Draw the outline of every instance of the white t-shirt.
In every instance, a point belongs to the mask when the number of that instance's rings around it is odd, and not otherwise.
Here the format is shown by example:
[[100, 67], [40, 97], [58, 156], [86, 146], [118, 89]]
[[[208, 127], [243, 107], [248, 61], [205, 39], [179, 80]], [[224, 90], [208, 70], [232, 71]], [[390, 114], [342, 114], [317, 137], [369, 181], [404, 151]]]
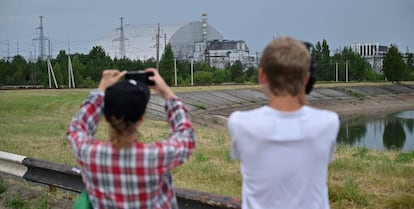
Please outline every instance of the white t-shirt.
[[253, 209], [329, 209], [327, 181], [328, 166], [333, 156], [340, 123], [337, 113], [329, 111], [316, 109], [309, 106], [304, 106], [297, 111], [289, 112], [284, 112], [273, 109], [268, 106], [264, 106], [259, 108], [247, 111], [236, 111], [229, 116], [228, 126], [232, 141], [231, 154], [233, 159], [241, 160], [242, 188], [242, 209]]

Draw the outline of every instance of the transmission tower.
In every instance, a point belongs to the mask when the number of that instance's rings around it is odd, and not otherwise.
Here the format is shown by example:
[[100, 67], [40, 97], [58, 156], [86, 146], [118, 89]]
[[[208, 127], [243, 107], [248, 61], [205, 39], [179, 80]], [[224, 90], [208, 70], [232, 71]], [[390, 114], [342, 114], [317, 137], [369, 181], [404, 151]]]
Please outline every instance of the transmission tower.
[[[160, 24], [158, 22], [157, 26], [155, 38], [156, 42], [155, 46], [156, 50], [156, 69], [159, 70], [160, 54], [160, 38], [164, 38], [163, 37], [161, 34], [160, 28]], [[166, 38], [165, 41], [166, 43]], [[165, 35], [166, 37], [166, 34]]]
[[33, 41], [39, 41], [39, 45], [40, 53], [39, 58], [42, 60], [46, 60], [45, 49], [45, 40], [49, 40], [48, 39], [44, 37], [43, 22], [43, 16], [39, 16], [40, 20], [40, 26], [35, 29], [37, 29], [41, 32], [40, 33], [39, 37], [33, 39]]
[[125, 38], [124, 33], [123, 21], [124, 17], [119, 18], [121, 19], [121, 26], [115, 30], [119, 30], [120, 31], [120, 35], [119, 38], [114, 39], [113, 41], [117, 41], [121, 42], [119, 44], [119, 53], [121, 57], [121, 58], [125, 58], [126, 56], [125, 41], [129, 39]]

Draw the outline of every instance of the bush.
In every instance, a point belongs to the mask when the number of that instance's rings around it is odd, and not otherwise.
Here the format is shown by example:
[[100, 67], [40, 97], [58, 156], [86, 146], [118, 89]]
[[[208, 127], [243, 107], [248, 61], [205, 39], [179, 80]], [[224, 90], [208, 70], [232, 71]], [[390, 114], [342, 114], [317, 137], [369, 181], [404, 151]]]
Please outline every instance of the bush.
[[212, 79], [213, 75], [211, 72], [200, 71], [196, 71], [194, 74], [194, 83], [198, 85], [208, 85], [212, 83]]
[[3, 193], [6, 189], [5, 183], [0, 177], [0, 194]]

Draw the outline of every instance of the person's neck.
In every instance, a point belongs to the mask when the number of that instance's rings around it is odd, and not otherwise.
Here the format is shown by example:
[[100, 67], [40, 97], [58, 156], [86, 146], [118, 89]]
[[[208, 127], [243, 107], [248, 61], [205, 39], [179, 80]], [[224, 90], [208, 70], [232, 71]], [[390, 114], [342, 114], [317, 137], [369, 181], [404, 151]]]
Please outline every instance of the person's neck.
[[300, 101], [299, 97], [297, 96], [288, 95], [280, 96], [270, 95], [268, 105], [272, 108], [281, 111], [289, 112], [299, 110], [303, 105]]

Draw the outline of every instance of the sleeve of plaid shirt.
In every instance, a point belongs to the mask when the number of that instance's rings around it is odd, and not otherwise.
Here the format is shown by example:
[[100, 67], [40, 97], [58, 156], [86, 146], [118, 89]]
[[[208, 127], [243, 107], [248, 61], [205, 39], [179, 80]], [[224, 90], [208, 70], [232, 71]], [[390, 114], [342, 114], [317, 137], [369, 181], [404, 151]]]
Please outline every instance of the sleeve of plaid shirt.
[[[169, 138], [166, 140], [156, 142], [153, 151], [158, 152], [159, 161], [158, 172], [163, 173], [183, 163], [187, 160], [194, 150], [195, 146], [194, 134], [192, 124], [188, 115], [187, 109], [182, 101], [177, 96], [166, 101], [165, 109], [167, 113], [167, 117], [169, 124]], [[68, 135], [68, 139], [71, 145], [76, 158], [80, 160], [80, 150], [83, 143], [87, 143], [88, 139], [92, 139], [96, 131], [98, 123], [102, 115], [104, 96], [104, 92], [94, 89], [83, 103], [79, 111], [72, 120], [69, 126]]]
[[[158, 168], [160, 173], [162, 173], [175, 167], [183, 163], [187, 160], [194, 150], [195, 146], [194, 134], [192, 124], [188, 115], [187, 109], [183, 103], [179, 98], [175, 97], [167, 101], [165, 107], [169, 124], [169, 138], [166, 140], [160, 142], [163, 148], [163, 151], [159, 153], [159, 159], [163, 159], [163, 164]], [[161, 145], [157, 143], [158, 148]]]
[[102, 115], [102, 112], [104, 100], [104, 93], [97, 89], [96, 89], [91, 92], [86, 100], [82, 103], [81, 108], [77, 113], [70, 123], [67, 135], [67, 138], [72, 147], [72, 150], [75, 156], [79, 160], [80, 158], [80, 151], [82, 144], [88, 142], [88, 139], [92, 139], [97, 129], [97, 126]]

